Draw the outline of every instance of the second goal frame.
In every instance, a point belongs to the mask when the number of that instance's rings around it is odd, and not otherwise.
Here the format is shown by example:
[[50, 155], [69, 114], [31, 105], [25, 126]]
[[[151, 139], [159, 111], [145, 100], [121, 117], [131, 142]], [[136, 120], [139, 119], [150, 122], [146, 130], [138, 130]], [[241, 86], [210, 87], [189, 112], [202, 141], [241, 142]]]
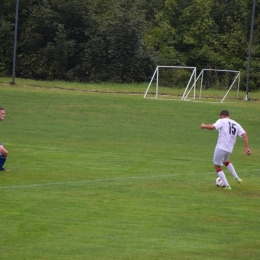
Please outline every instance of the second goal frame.
[[[200, 79], [199, 97], [198, 95], [199, 100], [200, 99], [202, 98], [202, 93], [204, 76], [204, 72], [206, 71], [210, 71], [220, 73], [218, 72], [230, 73], [234, 73], [234, 77], [232, 82], [228, 88], [227, 91], [224, 96], [220, 102], [220, 103], [224, 103], [223, 102], [232, 88], [235, 84], [237, 81], [237, 93], [236, 98], [238, 101], [238, 97], [240, 82], [240, 71], [233, 70], [217, 69], [202, 69], [200, 73], [194, 83], [191, 87], [187, 93], [185, 92], [182, 98], [182, 100], [187, 100], [187, 98], [192, 90], [194, 90], [194, 93], [196, 93], [196, 85]], [[196, 96], [197, 95], [194, 95], [194, 100]]]

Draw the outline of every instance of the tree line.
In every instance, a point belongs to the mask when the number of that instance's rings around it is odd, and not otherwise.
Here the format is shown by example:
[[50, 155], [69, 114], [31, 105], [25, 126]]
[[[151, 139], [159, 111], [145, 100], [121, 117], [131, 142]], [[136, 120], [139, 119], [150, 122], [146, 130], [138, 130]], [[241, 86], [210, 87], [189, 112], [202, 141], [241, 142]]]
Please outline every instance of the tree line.
[[[156, 65], [189, 66], [194, 66], [200, 69], [207, 68], [240, 70], [242, 74], [242, 82], [245, 82], [248, 59], [249, 42], [252, 14], [253, 0], [108, 0], [19, 0], [19, 7], [16, 77], [46, 80], [62, 80], [84, 82], [141, 82], [150, 80]], [[0, 76], [10, 76], [12, 72], [16, 0], [0, 1]], [[258, 89], [260, 78], [259, 72], [260, 66], [260, 19], [259, 15], [260, 7], [256, 5], [250, 78], [250, 90]]]

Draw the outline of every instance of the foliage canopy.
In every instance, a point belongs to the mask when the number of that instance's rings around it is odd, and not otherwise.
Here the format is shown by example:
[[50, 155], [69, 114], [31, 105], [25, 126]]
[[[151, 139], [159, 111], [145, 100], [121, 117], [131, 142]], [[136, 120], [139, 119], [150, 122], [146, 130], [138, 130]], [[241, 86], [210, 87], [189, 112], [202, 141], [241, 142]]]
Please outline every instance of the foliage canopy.
[[[245, 75], [248, 59], [249, 40], [252, 12], [252, 1], [246, 0], [226, 0], [222, 1], [210, 0], [136, 0], [131, 2], [124, 0], [95, 1], [85, 0], [20, 0], [16, 75], [25, 78], [87, 82], [99, 82], [103, 81], [118, 82], [141, 82], [150, 79], [156, 65], [178, 65], [195, 66], [199, 69], [207, 67], [219, 69], [233, 69], [242, 71], [242, 82], [245, 82]], [[16, 0], [0, 2], [0, 76], [11, 76]], [[260, 18], [256, 15], [254, 25], [254, 31], [251, 68], [252, 74], [250, 85], [251, 89], [258, 89], [260, 48], [259, 47], [260, 32], [259, 28]], [[256, 14], [260, 11], [257, 4]]]

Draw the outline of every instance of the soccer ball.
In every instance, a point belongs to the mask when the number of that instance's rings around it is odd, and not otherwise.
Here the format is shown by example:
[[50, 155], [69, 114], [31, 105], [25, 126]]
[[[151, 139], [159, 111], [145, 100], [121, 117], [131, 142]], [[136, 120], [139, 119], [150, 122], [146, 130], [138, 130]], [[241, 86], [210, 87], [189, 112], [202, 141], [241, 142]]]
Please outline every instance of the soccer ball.
[[225, 186], [224, 183], [220, 177], [219, 176], [216, 180], [216, 185], [217, 187], [221, 187]]

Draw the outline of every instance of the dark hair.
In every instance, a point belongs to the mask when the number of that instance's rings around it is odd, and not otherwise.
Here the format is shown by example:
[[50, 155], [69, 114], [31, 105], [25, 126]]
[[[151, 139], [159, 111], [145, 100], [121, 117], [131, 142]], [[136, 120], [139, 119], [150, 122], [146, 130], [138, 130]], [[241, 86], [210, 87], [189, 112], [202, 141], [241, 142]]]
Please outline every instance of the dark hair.
[[227, 110], [223, 110], [220, 112], [220, 116], [227, 117], [229, 117], [229, 112]]

